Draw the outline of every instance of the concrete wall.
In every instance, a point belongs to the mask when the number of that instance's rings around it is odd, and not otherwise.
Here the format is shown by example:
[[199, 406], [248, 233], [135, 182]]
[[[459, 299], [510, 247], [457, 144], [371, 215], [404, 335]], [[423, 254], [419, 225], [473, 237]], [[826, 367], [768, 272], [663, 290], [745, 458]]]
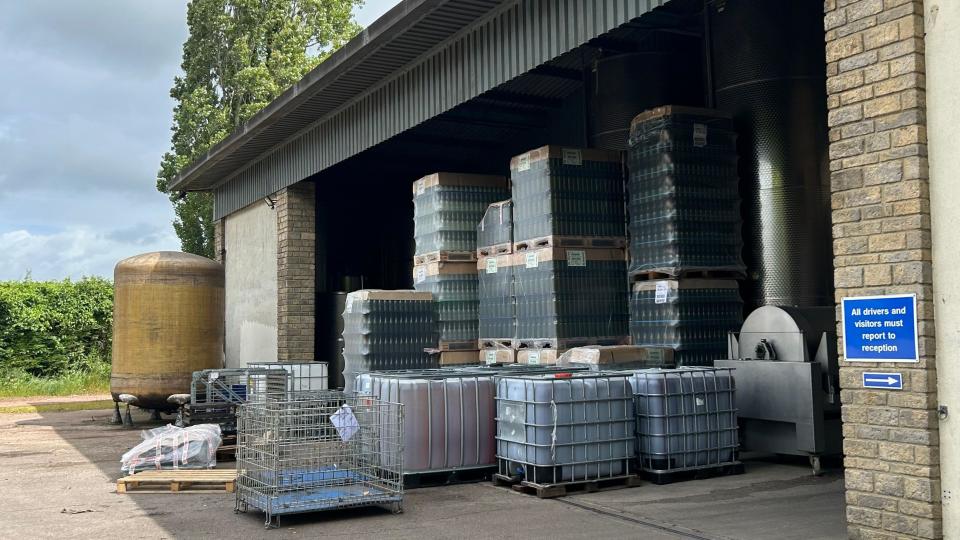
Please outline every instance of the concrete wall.
[[960, 214], [957, 204], [960, 199], [960, 184], [957, 180], [960, 163], [958, 148], [960, 136], [960, 69], [957, 62], [960, 57], [960, 3], [956, 0], [926, 0], [925, 5], [928, 142], [929, 147], [933, 273], [937, 358], [938, 404], [947, 407], [948, 414], [940, 421], [941, 474], [944, 536], [948, 538], [960, 538], [960, 503], [952, 498], [960, 492], [960, 385], [960, 291], [960, 249], [957, 244], [957, 235], [960, 230]]
[[278, 285], [278, 233], [276, 211], [261, 200], [224, 218], [222, 228], [223, 258], [225, 266], [226, 288], [226, 367], [241, 367], [251, 362], [277, 361], [278, 341], [277, 323]]
[[[920, 363], [914, 364], [876, 364], [841, 360], [841, 390], [848, 531], [851, 539], [937, 538], [941, 536], [940, 450], [937, 417], [937, 360], [934, 322], [927, 128], [923, 2], [919, 0], [826, 0], [825, 5], [833, 233], [836, 298], [901, 293], [915, 293], [917, 300]], [[876, 369], [903, 372], [903, 391], [874, 391], [862, 388], [862, 372]]]

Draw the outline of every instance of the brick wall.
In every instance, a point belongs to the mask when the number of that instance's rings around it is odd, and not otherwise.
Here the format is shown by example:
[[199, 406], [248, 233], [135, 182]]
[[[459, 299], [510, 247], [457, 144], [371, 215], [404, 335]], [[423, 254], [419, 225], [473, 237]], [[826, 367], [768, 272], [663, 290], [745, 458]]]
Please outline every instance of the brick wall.
[[[925, 109], [923, 9], [921, 0], [826, 0], [825, 9], [833, 231], [836, 301], [845, 296], [903, 293], [917, 294], [921, 363], [885, 365], [841, 362], [841, 376], [848, 532], [851, 538], [877, 539], [898, 538], [936, 538], [941, 536], [938, 433], [936, 411], [936, 378], [932, 295], [931, 252]], [[861, 372], [878, 368], [904, 372], [904, 391], [869, 391], [861, 388]]]
[[314, 361], [315, 267], [316, 235], [315, 230], [315, 185], [311, 182], [301, 182], [282, 190], [276, 194], [276, 208], [278, 239], [277, 267], [278, 275], [278, 361], [301, 362]]

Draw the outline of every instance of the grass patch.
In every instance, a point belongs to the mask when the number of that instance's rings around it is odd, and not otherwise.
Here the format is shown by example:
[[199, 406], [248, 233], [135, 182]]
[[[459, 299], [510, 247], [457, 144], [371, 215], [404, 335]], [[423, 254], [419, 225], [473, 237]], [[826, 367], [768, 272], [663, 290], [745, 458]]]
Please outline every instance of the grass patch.
[[61, 396], [91, 394], [101, 394], [109, 391], [110, 369], [110, 364], [105, 362], [97, 362], [86, 366], [82, 369], [72, 370], [55, 377], [40, 377], [21, 371], [9, 371], [5, 373], [0, 373], [0, 397]]

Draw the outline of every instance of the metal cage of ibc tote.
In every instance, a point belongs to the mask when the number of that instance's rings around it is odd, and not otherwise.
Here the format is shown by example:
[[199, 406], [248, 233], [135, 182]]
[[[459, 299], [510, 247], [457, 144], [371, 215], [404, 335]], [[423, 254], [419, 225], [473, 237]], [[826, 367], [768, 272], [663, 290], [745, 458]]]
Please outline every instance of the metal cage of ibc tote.
[[251, 508], [265, 512], [265, 527], [279, 527], [279, 515], [330, 510], [362, 506], [388, 506], [396, 513], [402, 512], [403, 488], [403, 405], [335, 391], [305, 393], [295, 400], [268, 400], [261, 402], [249, 402], [240, 408], [238, 419], [236, 512], [244, 512]]

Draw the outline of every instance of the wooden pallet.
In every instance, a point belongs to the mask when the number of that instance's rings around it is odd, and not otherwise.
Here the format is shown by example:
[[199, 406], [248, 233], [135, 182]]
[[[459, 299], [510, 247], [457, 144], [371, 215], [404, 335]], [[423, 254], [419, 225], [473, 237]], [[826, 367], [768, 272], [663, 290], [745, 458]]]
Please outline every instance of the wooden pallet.
[[478, 344], [476, 340], [463, 340], [461, 341], [440, 341], [437, 348], [438, 350], [443, 352], [454, 351], [478, 351]]
[[436, 251], [414, 256], [414, 265], [421, 265], [436, 262], [477, 262], [477, 252], [453, 251]]
[[[202, 492], [221, 491], [227, 493], [235, 493], [237, 472], [235, 469], [202, 469], [191, 470], [182, 469], [178, 470], [148, 470], [118, 479], [116, 485], [117, 493], [137, 492], [142, 493], [187, 492]], [[141, 487], [154, 489], [140, 489]]]
[[516, 242], [514, 242], [513, 247], [514, 251], [524, 251], [549, 247], [570, 248], [620, 249], [626, 247], [626, 237], [602, 237], [580, 236], [558, 236], [552, 235]]
[[495, 485], [508, 486], [515, 491], [535, 495], [540, 498], [550, 498], [563, 497], [569, 494], [580, 493], [588, 493], [635, 487], [642, 484], [640, 477], [635, 475], [628, 475], [609, 478], [551, 484], [542, 484], [520, 480], [499, 474], [494, 474], [493, 481]]
[[491, 466], [487, 467], [483, 467], [442, 471], [434, 471], [418, 473], [410, 473], [404, 474], [404, 488], [409, 489], [468, 483], [474, 483], [489, 480], [496, 471], [496, 466]]
[[517, 340], [512, 338], [487, 338], [478, 340], [478, 349], [516, 349], [519, 345]]
[[676, 471], [663, 471], [659, 472], [647, 471], [642, 472], [642, 477], [657, 485], [664, 485], [684, 481], [742, 474], [745, 472], [742, 462], [736, 462], [713, 467]]
[[477, 253], [478, 257], [485, 257], [509, 254], [513, 252], [513, 243], [508, 242], [490, 246], [481, 247], [477, 249]]
[[515, 346], [518, 350], [527, 349], [553, 349], [563, 351], [567, 350], [571, 348], [592, 345], [626, 345], [629, 338], [626, 336], [617, 336], [615, 337], [583, 338], [552, 338], [530, 339], [519, 339], [515, 340]]
[[737, 280], [744, 279], [744, 273], [736, 270], [708, 269], [686, 269], [678, 272], [663, 270], [655, 270], [631, 272], [629, 276], [632, 282], [680, 279], [700, 279], [723, 280]]

